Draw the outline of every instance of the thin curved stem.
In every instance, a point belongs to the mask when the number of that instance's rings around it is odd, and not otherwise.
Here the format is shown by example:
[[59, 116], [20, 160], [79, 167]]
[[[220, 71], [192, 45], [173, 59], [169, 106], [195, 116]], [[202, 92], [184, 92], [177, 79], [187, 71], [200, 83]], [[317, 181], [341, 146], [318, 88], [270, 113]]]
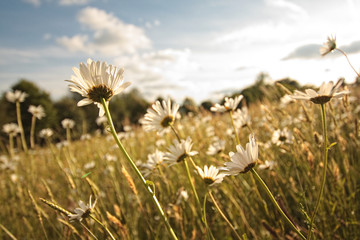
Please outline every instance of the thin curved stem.
[[35, 145], [34, 137], [35, 133], [35, 129], [36, 117], [34, 116], [32, 116], [31, 126], [30, 135], [30, 148], [33, 149], [34, 149]]
[[337, 50], [343, 54], [346, 58], [350, 66], [354, 71], [357, 75], [359, 78], [360, 76], [360, 75], [355, 69], [351, 63], [346, 53], [340, 49], [338, 48], [335, 49]]
[[301, 239], [306, 240], [305, 236], [300, 232], [300, 231], [293, 223], [284, 212], [279, 205], [268, 187], [267, 186], [266, 184], [258, 174], [253, 167], [250, 171], [252, 172], [255, 177], [259, 182], [262, 186], [270, 198], [273, 203], [284, 218], [285, 218], [288, 223], [295, 231], [301, 238]]
[[309, 229], [308, 240], [310, 240], [312, 236], [312, 232], [314, 220], [321, 201], [326, 180], [327, 164], [328, 153], [327, 140], [327, 130], [326, 117], [326, 113], [325, 104], [321, 104], [322, 121], [323, 129], [324, 142], [323, 149], [323, 161], [324, 165], [321, 187], [319, 193], [314, 211], [311, 218]]
[[172, 238], [177, 240], [178, 239], [169, 222], [156, 196], [151, 188], [147, 183], [145, 179], [138, 168], [137, 167], [132, 159], [125, 149], [117, 135], [111, 116], [111, 115], [106, 102], [104, 98], [102, 98], [102, 104], [110, 127], [111, 133], [113, 136], [117, 145], [122, 152], [133, 169], [138, 177], [140, 179], [142, 184], [150, 195], [153, 202], [157, 208], [163, 220], [168, 231]]
[[217, 203], [210, 190], [209, 189], [208, 193], [216, 208], [222, 217], [232, 230], [235, 234], [237, 238], [237, 239], [242, 240], [242, 238], [237, 232], [235, 228], [228, 219], [222, 211]]

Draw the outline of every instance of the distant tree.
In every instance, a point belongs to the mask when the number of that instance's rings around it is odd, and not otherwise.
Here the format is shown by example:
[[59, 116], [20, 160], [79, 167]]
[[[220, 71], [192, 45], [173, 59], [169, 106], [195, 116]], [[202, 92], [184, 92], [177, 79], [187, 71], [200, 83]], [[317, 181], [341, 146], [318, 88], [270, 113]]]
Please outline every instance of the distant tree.
[[199, 105], [205, 110], [211, 111], [210, 110], [210, 109], [213, 105], [214, 103], [212, 101], [208, 100], [204, 101]]

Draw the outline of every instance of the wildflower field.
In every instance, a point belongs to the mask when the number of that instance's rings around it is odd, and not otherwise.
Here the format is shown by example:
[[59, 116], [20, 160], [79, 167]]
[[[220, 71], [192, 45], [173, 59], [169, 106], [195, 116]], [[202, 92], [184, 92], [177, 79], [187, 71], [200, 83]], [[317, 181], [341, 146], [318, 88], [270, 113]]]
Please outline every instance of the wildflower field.
[[[28, 133], [23, 131], [21, 116], [17, 115], [17, 123], [4, 125], [3, 130], [8, 138], [3, 141], [0, 166], [0, 200], [2, 204], [0, 215], [0, 239], [244, 239], [360, 239], [360, 163], [359, 139], [360, 92], [358, 83], [347, 85], [342, 81], [324, 83], [318, 88], [290, 89], [279, 83], [275, 83], [264, 91], [266, 97], [249, 105], [242, 94], [228, 97], [208, 110], [201, 107], [180, 115], [178, 103], [167, 99], [154, 102], [137, 124], [113, 123], [110, 108], [113, 96], [121, 93], [132, 81], [122, 77], [123, 70], [103, 62], [89, 60], [74, 69], [74, 75], [69, 82], [70, 90], [79, 94], [84, 98], [78, 102], [78, 106], [95, 103], [99, 112], [98, 124], [105, 126], [100, 132], [83, 135], [79, 138], [74, 139], [76, 122], [71, 119], [64, 119], [58, 134], [63, 141], [54, 140], [54, 129], [44, 129], [40, 131], [41, 143], [32, 130]], [[7, 99], [19, 113], [22, 104], [27, 101], [27, 94], [19, 91], [7, 92]], [[33, 117], [31, 127], [35, 125], [47, 113], [39, 106], [32, 106], [29, 110]], [[337, 48], [330, 40], [322, 51], [324, 55]], [[121, 131], [113, 125], [121, 126]]]

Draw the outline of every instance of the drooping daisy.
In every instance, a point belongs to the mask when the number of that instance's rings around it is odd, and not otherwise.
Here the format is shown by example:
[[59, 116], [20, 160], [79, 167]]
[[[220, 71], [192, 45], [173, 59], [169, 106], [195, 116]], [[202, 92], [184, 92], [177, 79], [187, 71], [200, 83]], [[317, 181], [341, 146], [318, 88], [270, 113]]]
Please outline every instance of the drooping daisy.
[[336, 37], [334, 36], [329, 36], [327, 42], [324, 43], [324, 47], [323, 45], [320, 49], [320, 53], [323, 57], [324, 56], [331, 52], [335, 50], [337, 46], [336, 45]]
[[72, 129], [74, 127], [75, 123], [75, 121], [71, 119], [66, 118], [62, 120], [61, 123], [63, 127], [63, 128], [68, 129], [66, 128]]
[[333, 98], [341, 98], [345, 95], [351, 93], [348, 91], [343, 91], [337, 92], [344, 80], [343, 79], [339, 79], [335, 85], [332, 81], [328, 83], [323, 82], [318, 92], [312, 89], [306, 89], [305, 92], [301, 92], [297, 90], [295, 90], [294, 95], [291, 96], [292, 98], [300, 100], [309, 100], [316, 104], [323, 104], [329, 101]]
[[40, 120], [41, 119], [46, 116], [44, 108], [40, 105], [36, 106], [32, 105], [30, 105], [28, 109], [28, 113], [29, 112], [35, 117]]
[[156, 131], [160, 134], [168, 127], [174, 124], [176, 117], [178, 111], [180, 106], [176, 103], [172, 104], [170, 99], [166, 100], [168, 101], [163, 100], [161, 104], [160, 101], [156, 101], [152, 106], [152, 108], [149, 108], [143, 119], [140, 122], [142, 125], [145, 131]]
[[275, 163], [277, 162], [265, 160], [265, 163], [259, 165], [259, 169], [263, 170], [266, 169], [272, 170], [277, 164]]
[[39, 133], [39, 136], [42, 138], [48, 138], [52, 136], [53, 134], [53, 130], [49, 128], [44, 128], [46, 129], [42, 129]]
[[4, 124], [3, 126], [3, 130], [6, 134], [10, 135], [11, 133], [13, 136], [16, 135], [21, 131], [19, 127], [16, 123], [7, 123], [9, 124]]
[[216, 184], [222, 182], [224, 177], [228, 175], [228, 174], [223, 173], [219, 173], [220, 170], [214, 166], [212, 164], [209, 168], [206, 164], [203, 171], [200, 167], [197, 167], [197, 170], [202, 179], [204, 180], [205, 184], [210, 185]]
[[234, 111], [238, 106], [240, 102], [243, 98], [243, 95], [239, 95], [234, 98], [231, 98], [225, 97], [225, 100], [224, 105], [216, 104], [214, 106], [209, 109], [214, 112], [219, 112]]
[[225, 141], [223, 140], [218, 139], [209, 146], [207, 151], [206, 154], [212, 156], [217, 154], [223, 151], [224, 151], [225, 147]]
[[14, 92], [7, 92], [6, 95], [6, 99], [10, 102], [14, 102], [12, 103], [19, 102], [24, 102], [25, 98], [29, 95], [28, 94], [19, 90], [15, 90]]
[[70, 221], [78, 220], [81, 221], [85, 218], [89, 217], [90, 214], [93, 209], [94, 208], [97, 201], [96, 199], [94, 202], [95, 203], [92, 203], [91, 198], [92, 197], [90, 194], [89, 203], [85, 205], [83, 201], [80, 200], [79, 203], [80, 208], [75, 208], [74, 210], [75, 214], [69, 214], [68, 216]]
[[99, 108], [99, 116], [103, 116], [105, 112], [104, 108], [102, 104], [102, 99], [105, 99], [107, 105], [113, 96], [118, 94], [128, 87], [130, 84], [130, 82], [123, 83], [123, 69], [120, 69], [112, 65], [107, 65], [107, 63], [98, 61], [96, 62], [88, 58], [86, 66], [83, 62], [79, 64], [79, 69], [74, 67], [73, 70], [75, 74], [71, 76], [71, 80], [65, 80], [71, 83], [69, 87], [71, 91], [78, 93], [85, 98], [78, 102], [77, 106], [84, 106], [93, 103]]
[[164, 153], [164, 160], [169, 162], [176, 163], [183, 161], [186, 157], [195, 155], [199, 152], [195, 151], [191, 151], [192, 145], [193, 145], [192, 141], [190, 137], [186, 137], [188, 138], [185, 140], [181, 139], [181, 141], [175, 140], [172, 142], [175, 143], [168, 148], [169, 152]]
[[238, 109], [233, 113], [234, 123], [237, 128], [240, 128], [248, 126], [251, 124], [251, 120], [250, 116], [246, 107], [241, 108], [243, 109]]
[[236, 153], [232, 152], [229, 153], [230, 159], [231, 157], [231, 162], [226, 162], [224, 167], [221, 169], [223, 170], [229, 171], [230, 176], [231, 175], [236, 175], [240, 173], [245, 173], [252, 169], [256, 164], [258, 157], [258, 145], [255, 140], [254, 134], [250, 134], [249, 137], [249, 143], [246, 144], [246, 149], [245, 151], [241, 145], [237, 145], [236, 148], [237, 152]]
[[272, 139], [271, 138], [272, 143], [278, 146], [285, 143], [292, 144], [293, 136], [292, 132], [286, 128], [282, 129], [278, 129], [273, 132]]

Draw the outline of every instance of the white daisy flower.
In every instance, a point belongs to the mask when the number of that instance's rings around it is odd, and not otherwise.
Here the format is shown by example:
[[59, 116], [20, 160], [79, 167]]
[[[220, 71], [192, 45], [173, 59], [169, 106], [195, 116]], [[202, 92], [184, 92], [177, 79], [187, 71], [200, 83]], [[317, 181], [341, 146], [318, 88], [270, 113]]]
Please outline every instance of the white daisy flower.
[[99, 126], [104, 125], [108, 123], [107, 117], [105, 116], [100, 116], [102, 117], [97, 117], [96, 122], [97, 125]]
[[190, 137], [187, 137], [186, 141], [182, 139], [180, 142], [178, 140], [174, 140], [173, 143], [175, 143], [168, 148], [169, 152], [164, 153], [164, 160], [169, 162], [176, 163], [183, 161], [186, 157], [195, 155], [199, 152], [195, 151], [191, 151], [192, 145], [193, 145], [192, 141]]
[[241, 108], [243, 109], [237, 109], [233, 114], [234, 123], [237, 128], [241, 128], [247, 126], [249, 126], [251, 124], [251, 120], [250, 116], [246, 107]]
[[327, 43], [326, 41], [324, 44], [325, 45], [320, 48], [320, 53], [323, 57], [324, 56], [331, 52], [335, 50], [337, 46], [336, 45], [336, 38], [335, 36], [332, 36], [328, 37]]
[[3, 126], [3, 130], [6, 134], [11, 135], [9, 134], [16, 135], [21, 131], [19, 127], [16, 123], [7, 123], [9, 124], [4, 124]]
[[272, 170], [277, 164], [276, 162], [272, 161], [265, 160], [265, 163], [259, 165], [259, 169], [263, 170], [266, 169]]
[[53, 130], [49, 128], [44, 128], [46, 129], [42, 129], [39, 133], [39, 136], [42, 138], [48, 138], [52, 136], [53, 134]]
[[144, 169], [144, 175], [145, 177], [151, 174], [153, 170], [155, 170], [158, 166], [162, 164], [164, 159], [164, 153], [156, 149], [154, 153], [148, 155], [147, 162], [141, 165]]
[[170, 98], [167, 101], [163, 100], [161, 104], [160, 101], [156, 101], [152, 106], [152, 108], [149, 108], [143, 119], [139, 120], [142, 125], [145, 131], [156, 131], [160, 134], [168, 127], [174, 124], [176, 117], [178, 111], [180, 106], [175, 103], [172, 105]]
[[224, 151], [225, 147], [225, 141], [223, 140], [218, 139], [218, 140], [214, 142], [209, 146], [207, 151], [206, 154], [212, 156], [217, 154], [223, 151]]
[[293, 135], [291, 131], [286, 128], [282, 129], [278, 129], [273, 132], [271, 142], [272, 140], [272, 143], [278, 146], [285, 143], [292, 144], [293, 142]]
[[214, 166], [212, 165], [208, 168], [205, 164], [204, 171], [199, 167], [197, 167], [197, 170], [202, 179], [204, 180], [205, 184], [210, 185], [216, 184], [222, 182], [224, 177], [228, 175], [228, 174], [223, 173], [219, 173], [220, 170]]
[[65, 129], [69, 128], [72, 129], [74, 127], [75, 123], [75, 121], [71, 119], [66, 118], [62, 120], [61, 123], [63, 128]]
[[243, 95], [239, 95], [234, 98], [231, 98], [225, 97], [225, 100], [224, 105], [216, 104], [214, 106], [209, 109], [214, 112], [219, 112], [234, 111], [238, 106], [240, 102], [243, 98]]
[[28, 113], [29, 112], [35, 117], [40, 120], [41, 119], [46, 116], [44, 108], [40, 105], [36, 106], [32, 105], [30, 105], [28, 109]]
[[71, 76], [71, 80], [65, 80], [71, 83], [69, 87], [71, 91], [78, 93], [85, 98], [78, 102], [77, 106], [84, 106], [93, 103], [99, 108], [99, 116], [103, 116], [105, 112], [101, 98], [105, 99], [107, 105], [113, 96], [118, 94], [128, 87], [130, 84], [130, 82], [123, 83], [123, 69], [120, 69], [112, 65], [107, 65], [107, 63], [98, 61], [96, 62], [88, 58], [86, 66], [84, 63], [80, 63], [79, 69], [74, 67], [73, 70], [75, 74]]
[[231, 157], [231, 162], [226, 162], [224, 167], [221, 169], [223, 170], [229, 171], [230, 176], [231, 175], [236, 175], [240, 173], [245, 173], [252, 169], [256, 164], [258, 157], [258, 145], [255, 140], [254, 134], [250, 134], [249, 137], [249, 143], [246, 144], [246, 149], [245, 151], [241, 145], [237, 145], [236, 148], [237, 152], [236, 153], [232, 152], [229, 153], [230, 159]]
[[295, 90], [294, 95], [291, 96], [292, 98], [300, 100], [309, 100], [316, 104], [323, 104], [331, 100], [331, 98], [341, 98], [345, 95], [350, 93], [349, 91], [345, 91], [337, 92], [344, 80], [343, 79], [339, 79], [335, 85], [332, 81], [328, 83], [323, 82], [318, 92], [312, 89], [306, 89], [305, 92], [301, 92], [297, 90]]
[[75, 214], [69, 214], [68, 216], [70, 221], [72, 221], [77, 220], [82, 221], [82, 219], [89, 217], [90, 214], [93, 208], [94, 208], [97, 201], [96, 199], [94, 202], [95, 203], [92, 203], [91, 198], [92, 197], [90, 194], [89, 203], [85, 205], [83, 201], [80, 200], [79, 203], [80, 208], [75, 208], [74, 210]]
[[7, 92], [5, 98], [6, 96], [6, 99], [10, 102], [14, 102], [12, 103], [19, 102], [24, 102], [25, 98], [29, 95], [28, 94], [19, 90], [15, 90], [14, 92]]

